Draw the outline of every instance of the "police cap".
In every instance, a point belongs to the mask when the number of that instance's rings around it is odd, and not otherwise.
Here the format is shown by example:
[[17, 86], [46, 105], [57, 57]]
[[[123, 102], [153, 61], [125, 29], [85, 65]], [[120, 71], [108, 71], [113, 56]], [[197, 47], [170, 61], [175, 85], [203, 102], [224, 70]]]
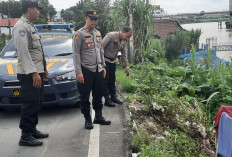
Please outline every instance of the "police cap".
[[41, 9], [43, 8], [39, 6], [38, 1], [39, 0], [23, 0], [22, 3], [22, 10], [28, 10], [26, 9], [35, 7], [39, 9]]
[[89, 17], [91, 19], [99, 19], [98, 15], [98, 11], [94, 10], [90, 10], [86, 11], [86, 14], [85, 15]]

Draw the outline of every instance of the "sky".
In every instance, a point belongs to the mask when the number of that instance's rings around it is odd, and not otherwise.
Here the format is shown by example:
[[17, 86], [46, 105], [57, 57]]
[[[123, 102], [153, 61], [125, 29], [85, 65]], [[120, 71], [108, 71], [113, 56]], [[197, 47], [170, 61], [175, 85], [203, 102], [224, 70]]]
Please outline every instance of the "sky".
[[[207, 12], [210, 11], [225, 11], [229, 10], [229, 0], [150, 0], [151, 3], [156, 5], [160, 5], [167, 13], [168, 14], [188, 13], [197, 13], [203, 11]], [[66, 9], [70, 7], [70, 6], [74, 6], [79, 1], [77, 0], [49, 0], [50, 4], [52, 4], [57, 11], [59, 11], [62, 9]]]
[[212, 11], [228, 11], [229, 9], [229, 0], [152, 0], [152, 3], [156, 2], [155, 3], [155, 5], [161, 5], [159, 6], [165, 10], [163, 11], [167, 11], [167, 14], [171, 14], [186, 13], [195, 13], [203, 11], [207, 12]]
[[[208, 12], [211, 11], [228, 11], [229, 9], [229, 0], [150, 0], [151, 4], [160, 5], [167, 13], [168, 14], [188, 13], [198, 13], [202, 11]], [[76, 4], [79, 0], [49, 0], [50, 4], [52, 4], [56, 10], [57, 11], [61, 11], [62, 9], [66, 9], [72, 6], [75, 6]], [[8, 0], [3, 0], [6, 1]]]

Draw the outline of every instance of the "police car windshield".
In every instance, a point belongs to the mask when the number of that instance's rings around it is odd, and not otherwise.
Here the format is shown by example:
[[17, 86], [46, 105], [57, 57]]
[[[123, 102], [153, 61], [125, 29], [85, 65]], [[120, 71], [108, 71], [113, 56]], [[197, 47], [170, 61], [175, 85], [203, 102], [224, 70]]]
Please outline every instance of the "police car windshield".
[[41, 35], [41, 39], [45, 55], [50, 57], [59, 56], [63, 56], [68, 54], [72, 54], [72, 38], [66, 35]]
[[[58, 34], [54, 34], [50, 35], [46, 34], [40, 34], [43, 47], [45, 55], [45, 57], [64, 56], [72, 54], [72, 40], [71, 35], [67, 34], [69, 35], [61, 34], [63, 35]], [[1, 54], [1, 58], [15, 58], [17, 57], [17, 53], [12, 53], [15, 52], [16, 52], [16, 47], [15, 49], [13, 40], [10, 40], [9, 42], [3, 50]]]

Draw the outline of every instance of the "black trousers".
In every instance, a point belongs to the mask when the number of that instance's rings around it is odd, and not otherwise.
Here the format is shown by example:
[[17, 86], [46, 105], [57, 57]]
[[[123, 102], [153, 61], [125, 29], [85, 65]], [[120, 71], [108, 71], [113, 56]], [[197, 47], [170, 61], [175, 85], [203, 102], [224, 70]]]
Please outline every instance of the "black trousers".
[[22, 94], [22, 98], [24, 103], [21, 107], [20, 122], [19, 126], [22, 131], [22, 132], [26, 132], [28, 133], [33, 129], [35, 128], [38, 123], [38, 113], [43, 103], [44, 97], [44, 74], [39, 74], [41, 78], [42, 82], [42, 84], [41, 88], [37, 88], [33, 87], [33, 83], [32, 74], [24, 75], [26, 74], [17, 74], [18, 79], [20, 82]]
[[106, 62], [106, 76], [104, 80], [104, 91], [103, 93], [104, 97], [109, 97], [110, 94], [111, 96], [116, 94], [116, 89], [115, 82], [116, 78], [115, 76], [116, 68], [116, 64], [114, 63], [110, 63], [106, 61], [105, 64]]
[[103, 106], [102, 101], [103, 83], [103, 71], [99, 72], [94, 72], [90, 71], [83, 67], [82, 66], [82, 71], [84, 79], [84, 83], [77, 83], [78, 89], [80, 93], [80, 102], [81, 110], [82, 114], [87, 115], [91, 114], [90, 113], [90, 102], [89, 100], [91, 90], [92, 92], [92, 101], [93, 109], [96, 110], [102, 110]]

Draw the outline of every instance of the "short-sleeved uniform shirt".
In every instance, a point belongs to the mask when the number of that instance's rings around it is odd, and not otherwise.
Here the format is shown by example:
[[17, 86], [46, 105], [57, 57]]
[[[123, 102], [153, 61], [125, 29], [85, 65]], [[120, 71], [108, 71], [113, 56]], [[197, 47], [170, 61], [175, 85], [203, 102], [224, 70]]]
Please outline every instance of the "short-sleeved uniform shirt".
[[36, 72], [40, 73], [44, 73], [46, 69], [46, 63], [43, 52], [41, 43], [40, 38], [36, 29], [33, 24], [29, 22], [26, 18], [22, 16], [20, 20], [16, 23], [13, 29], [13, 38], [16, 49], [18, 54], [18, 58], [17, 73], [20, 74], [28, 74]]
[[122, 60], [125, 62], [128, 61], [127, 56], [127, 50], [128, 52], [127, 45], [127, 41], [120, 40], [118, 37], [119, 32], [110, 32], [104, 37], [103, 41], [104, 53], [105, 59], [107, 62], [114, 63], [117, 56], [118, 52], [121, 52], [122, 56]]
[[73, 40], [73, 54], [74, 52], [73, 58], [76, 74], [81, 74], [82, 72], [81, 68], [82, 66], [90, 71], [95, 72], [101, 72], [105, 66], [104, 56], [104, 52], [102, 44], [102, 40], [101, 33], [95, 29], [90, 31], [85, 26], [74, 33]]

